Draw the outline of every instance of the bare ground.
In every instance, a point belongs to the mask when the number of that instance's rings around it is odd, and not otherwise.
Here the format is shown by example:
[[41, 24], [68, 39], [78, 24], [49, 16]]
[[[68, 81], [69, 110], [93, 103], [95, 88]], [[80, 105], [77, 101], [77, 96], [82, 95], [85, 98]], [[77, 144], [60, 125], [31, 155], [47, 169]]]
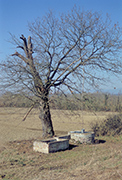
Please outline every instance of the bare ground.
[[[34, 110], [24, 122], [22, 122], [22, 118], [27, 109], [9, 108], [0, 108], [0, 178], [5, 180], [9, 179], [20, 180], [62, 180], [60, 179], [69, 180], [97, 180], [101, 179], [108, 180], [117, 180], [122, 179], [122, 136], [114, 137], [99, 137], [100, 143], [96, 144], [89, 145], [81, 144], [77, 144], [70, 140], [70, 148], [67, 150], [49, 154], [44, 154], [33, 151], [33, 141], [36, 139], [41, 139], [41, 124], [38, 118], [38, 111]], [[52, 111], [52, 117], [55, 131], [57, 135], [67, 134], [68, 131], [73, 130], [82, 129], [84, 126], [88, 131], [90, 128], [89, 124], [94, 121], [100, 121], [105, 118], [108, 113], [98, 113], [95, 115], [94, 113], [82, 112], [84, 113], [79, 112], [79, 115], [69, 113], [68, 111], [63, 112], [61, 111]]]

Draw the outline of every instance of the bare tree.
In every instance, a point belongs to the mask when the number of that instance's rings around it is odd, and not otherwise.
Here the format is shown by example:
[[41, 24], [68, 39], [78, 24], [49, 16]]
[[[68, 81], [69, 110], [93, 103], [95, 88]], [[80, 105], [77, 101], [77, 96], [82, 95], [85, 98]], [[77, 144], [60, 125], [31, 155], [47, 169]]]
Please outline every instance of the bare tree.
[[94, 86], [99, 81], [104, 79], [100, 76], [100, 72], [108, 72], [110, 73], [121, 74], [122, 64], [120, 60], [120, 51], [122, 47], [121, 30], [117, 24], [112, 25], [108, 15], [104, 21], [101, 16], [98, 12], [92, 13], [91, 11], [83, 12], [75, 8], [68, 14], [56, 18], [51, 11], [45, 17], [41, 19], [39, 18], [35, 21], [28, 25], [31, 36], [28, 37], [28, 41], [22, 34], [19, 41], [13, 36], [14, 43], [16, 44], [18, 49], [4, 64], [4, 68], [9, 78], [10, 86], [18, 89], [25, 90], [32, 93], [37, 97], [36, 99], [40, 104], [40, 118], [42, 122], [43, 132], [43, 136], [53, 136], [54, 132], [51, 118], [49, 102], [49, 94], [54, 88], [57, 89], [65, 94], [65, 91], [72, 93], [80, 92], [79, 85], [79, 81], [84, 77], [86, 82], [90, 85]]

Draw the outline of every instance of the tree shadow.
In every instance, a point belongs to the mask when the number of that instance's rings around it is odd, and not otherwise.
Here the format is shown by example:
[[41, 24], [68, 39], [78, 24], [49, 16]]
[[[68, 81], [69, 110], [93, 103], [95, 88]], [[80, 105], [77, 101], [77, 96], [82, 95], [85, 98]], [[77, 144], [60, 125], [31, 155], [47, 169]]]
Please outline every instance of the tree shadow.
[[95, 139], [94, 144], [102, 144], [106, 142], [105, 140], [101, 140]]
[[69, 150], [71, 150], [76, 147], [78, 147], [78, 145], [69, 144]]

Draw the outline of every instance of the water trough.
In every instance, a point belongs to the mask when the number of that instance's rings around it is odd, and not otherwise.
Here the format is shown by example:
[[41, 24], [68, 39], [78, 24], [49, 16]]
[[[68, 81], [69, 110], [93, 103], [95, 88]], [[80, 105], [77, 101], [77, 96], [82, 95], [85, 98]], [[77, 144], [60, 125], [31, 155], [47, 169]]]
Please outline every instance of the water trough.
[[39, 141], [34, 141], [33, 146], [33, 150], [38, 152], [47, 153], [51, 153], [62, 150], [65, 150], [69, 148], [69, 143], [70, 135], [64, 135], [66, 136], [61, 136], [52, 138], [45, 140], [40, 141], [38, 140]]

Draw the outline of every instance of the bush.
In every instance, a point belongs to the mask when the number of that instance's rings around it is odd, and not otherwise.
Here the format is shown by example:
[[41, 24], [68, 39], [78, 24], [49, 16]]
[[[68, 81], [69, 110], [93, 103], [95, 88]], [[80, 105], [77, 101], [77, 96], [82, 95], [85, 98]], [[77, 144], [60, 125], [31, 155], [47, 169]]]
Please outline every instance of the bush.
[[113, 136], [122, 134], [122, 114], [118, 114], [120, 115], [109, 116], [107, 119], [100, 123], [97, 123], [97, 122], [91, 125], [91, 127], [95, 134], [95, 136], [103, 136], [108, 135], [108, 136], [112, 135]]

